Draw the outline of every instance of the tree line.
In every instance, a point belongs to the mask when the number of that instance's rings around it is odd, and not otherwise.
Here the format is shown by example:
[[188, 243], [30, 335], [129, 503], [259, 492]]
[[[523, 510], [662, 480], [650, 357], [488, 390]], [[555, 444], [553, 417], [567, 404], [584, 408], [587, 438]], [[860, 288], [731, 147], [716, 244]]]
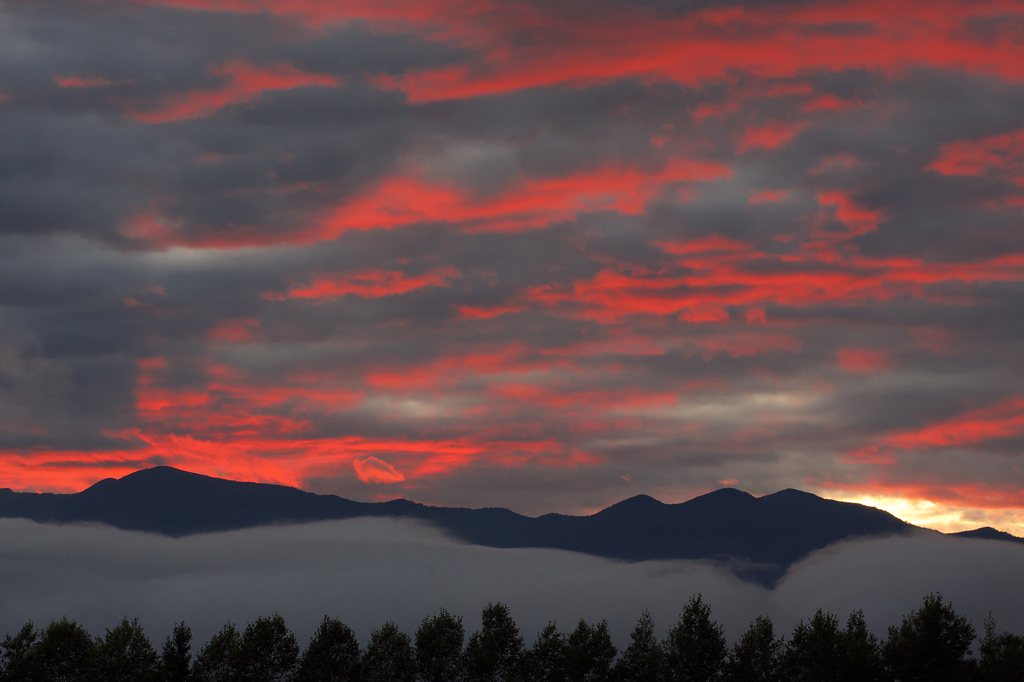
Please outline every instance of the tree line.
[[1024, 681], [1024, 637], [999, 631], [991, 617], [985, 623], [977, 658], [972, 654], [978, 636], [970, 622], [937, 594], [931, 594], [881, 640], [867, 630], [862, 611], [852, 612], [843, 626], [836, 615], [818, 610], [812, 617], [797, 624], [788, 638], [777, 635], [769, 617], [759, 615], [731, 648], [701, 595], [692, 596], [677, 621], [661, 639], [648, 612], [643, 613], [622, 653], [613, 645], [606, 621], [591, 624], [582, 619], [571, 632], [560, 632], [554, 622], [546, 626], [528, 648], [506, 604], [492, 603], [483, 608], [481, 629], [466, 637], [462, 618], [443, 609], [423, 619], [412, 638], [390, 621], [372, 632], [366, 647], [362, 649], [352, 629], [336, 619], [325, 616], [304, 651], [279, 614], [258, 618], [241, 630], [229, 622], [193, 655], [191, 629], [183, 623], [176, 624], [158, 652], [137, 621], [125, 619], [102, 637], [93, 637], [82, 626], [65, 618], [38, 631], [31, 622], [0, 643], [0, 682], [1006, 682]]

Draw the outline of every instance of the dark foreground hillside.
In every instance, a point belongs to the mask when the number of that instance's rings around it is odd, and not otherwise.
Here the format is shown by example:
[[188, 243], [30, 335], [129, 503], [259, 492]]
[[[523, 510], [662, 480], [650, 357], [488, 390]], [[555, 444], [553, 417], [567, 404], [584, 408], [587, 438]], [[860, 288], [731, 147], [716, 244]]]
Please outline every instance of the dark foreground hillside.
[[469, 543], [502, 548], [556, 548], [627, 561], [677, 559], [706, 560], [726, 563], [741, 578], [771, 587], [795, 563], [811, 552], [847, 538], [909, 533], [916, 528], [883, 511], [862, 505], [833, 501], [791, 489], [758, 498], [728, 487], [679, 504], [665, 504], [642, 494], [585, 517], [551, 514], [530, 518], [505, 509], [475, 509], [432, 507], [404, 500], [365, 504], [330, 495], [319, 495], [284, 486], [230, 481], [157, 466], [116, 480], [106, 479], [81, 492], [69, 495], [20, 493], [0, 489], [0, 517], [18, 517], [43, 522], [100, 522], [120, 528], [178, 536], [278, 524], [373, 516], [404, 517], [431, 522]]
[[507, 606], [489, 603], [483, 610], [481, 629], [466, 638], [462, 617], [442, 609], [424, 619], [412, 637], [389, 621], [372, 632], [364, 649], [349, 626], [326, 616], [304, 651], [280, 615], [259, 618], [241, 630], [230, 623], [194, 652], [191, 629], [184, 623], [177, 624], [158, 652], [137, 621], [126, 620], [96, 639], [77, 623], [63, 619], [39, 631], [30, 623], [0, 643], [0, 682], [50, 681], [73, 682], [627, 682], [905, 682], [1019, 682], [1024, 665], [1024, 637], [999, 632], [993, 620], [986, 621], [977, 659], [971, 653], [979, 633], [938, 594], [931, 594], [881, 641], [867, 629], [862, 611], [855, 611], [843, 624], [836, 615], [819, 610], [783, 639], [766, 616], [758, 616], [730, 649], [707, 603], [693, 596], [663, 638], [647, 612], [640, 618], [625, 649], [618, 652], [609, 635], [607, 622], [589, 623], [582, 620], [568, 633], [549, 623], [528, 648]]

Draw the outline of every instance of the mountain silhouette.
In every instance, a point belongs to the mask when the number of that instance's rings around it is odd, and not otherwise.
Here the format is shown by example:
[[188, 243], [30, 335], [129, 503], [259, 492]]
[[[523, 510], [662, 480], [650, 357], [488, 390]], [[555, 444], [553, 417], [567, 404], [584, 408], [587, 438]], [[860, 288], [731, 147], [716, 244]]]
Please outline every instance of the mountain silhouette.
[[1024, 543], [1024, 538], [1018, 537], [1006, 532], [995, 529], [991, 527], [983, 527], [977, 529], [952, 533], [953, 536], [971, 538], [1010, 541]]
[[157, 533], [175, 537], [268, 525], [366, 517], [403, 517], [431, 522], [461, 540], [478, 545], [505, 548], [555, 548], [626, 561], [684, 559], [720, 562], [744, 580], [772, 587], [790, 566], [815, 550], [848, 538], [910, 533], [917, 528], [884, 511], [858, 504], [828, 500], [792, 488], [759, 498], [729, 487], [677, 504], [665, 504], [647, 495], [634, 496], [587, 517], [551, 514], [530, 518], [502, 508], [477, 509], [434, 507], [403, 500], [366, 504], [330, 495], [319, 495], [280, 485], [231, 481], [159, 466], [116, 479], [106, 479], [76, 494], [21, 493], [0, 489], [0, 516], [61, 523], [98, 522], [124, 529]]

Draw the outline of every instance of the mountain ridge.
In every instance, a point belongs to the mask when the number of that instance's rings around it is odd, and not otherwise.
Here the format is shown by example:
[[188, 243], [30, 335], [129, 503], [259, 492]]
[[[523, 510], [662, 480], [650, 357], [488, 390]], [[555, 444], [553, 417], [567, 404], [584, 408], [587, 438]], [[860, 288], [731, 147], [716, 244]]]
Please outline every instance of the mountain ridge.
[[588, 516], [549, 514], [531, 518], [503, 508], [434, 507], [402, 499], [385, 502], [358, 502], [332, 495], [321, 495], [281, 485], [232, 481], [161, 466], [138, 471], [119, 479], [104, 479], [77, 494], [20, 493], [0, 488], [0, 517], [19, 517], [41, 522], [101, 522], [123, 529], [158, 533], [173, 537], [278, 524], [367, 517], [411, 518], [429, 522], [467, 543], [504, 548], [540, 547], [574, 551], [625, 561], [680, 559], [713, 561], [729, 567], [739, 578], [771, 588], [789, 567], [815, 550], [849, 538], [909, 534], [919, 529], [884, 511], [853, 503], [828, 500], [791, 488], [758, 498], [734, 488], [722, 488], [684, 502], [667, 504], [645, 494], [630, 497]]

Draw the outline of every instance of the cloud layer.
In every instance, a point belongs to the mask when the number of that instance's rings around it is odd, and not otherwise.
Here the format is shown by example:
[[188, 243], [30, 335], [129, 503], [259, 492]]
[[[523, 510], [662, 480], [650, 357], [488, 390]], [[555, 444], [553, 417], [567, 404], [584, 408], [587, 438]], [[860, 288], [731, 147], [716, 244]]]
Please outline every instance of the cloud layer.
[[916, 537], [838, 543], [795, 566], [774, 591], [738, 581], [731, 574], [704, 563], [679, 561], [626, 564], [559, 550], [500, 550], [457, 543], [429, 527], [404, 520], [365, 519], [274, 527], [173, 539], [97, 526], [48, 526], [20, 520], [0, 520], [0, 570], [9, 588], [0, 597], [0, 633], [15, 631], [31, 618], [39, 627], [67, 615], [99, 635], [125, 617], [138, 617], [154, 641], [162, 642], [175, 622], [186, 621], [201, 644], [230, 620], [243, 625], [259, 616], [280, 612], [304, 645], [326, 613], [352, 626], [364, 646], [371, 630], [391, 619], [411, 635], [423, 618], [442, 607], [464, 615], [468, 633], [480, 627], [480, 611], [489, 600], [507, 602], [528, 645], [551, 619], [563, 630], [571, 630], [581, 617], [591, 622], [606, 619], [617, 647], [624, 648], [643, 609], [649, 609], [661, 634], [671, 626], [692, 594], [701, 593], [732, 644], [757, 615], [768, 614], [781, 635], [820, 608], [845, 618], [852, 610], [863, 609], [868, 626], [880, 637], [905, 614], [920, 607], [922, 596], [937, 590], [980, 631], [990, 611], [1002, 630], [1024, 633], [1024, 598], [1017, 587], [1024, 562], [1024, 546], [1000, 541], [965, 540], [924, 533]]
[[917, 522], [950, 529], [992, 525], [1024, 536], [1024, 231], [1024, 9], [1016, 2], [587, 2], [280, 2], [276, 0], [10, 0], [0, 5], [0, 433], [0, 486], [69, 491], [158, 462], [236, 479], [280, 482], [361, 499], [406, 497], [427, 503], [509, 507], [524, 513], [591, 511], [638, 492], [677, 502], [729, 482], [757, 494], [789, 487], [886, 506]]

